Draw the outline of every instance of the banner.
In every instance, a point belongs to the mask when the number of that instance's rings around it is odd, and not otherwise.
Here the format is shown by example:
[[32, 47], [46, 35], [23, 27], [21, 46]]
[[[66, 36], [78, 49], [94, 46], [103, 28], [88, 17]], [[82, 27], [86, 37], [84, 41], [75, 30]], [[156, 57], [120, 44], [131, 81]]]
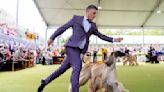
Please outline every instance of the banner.
[[33, 40], [37, 39], [37, 35], [35, 33], [31, 33], [28, 31], [26, 31], [25, 34], [26, 39]]

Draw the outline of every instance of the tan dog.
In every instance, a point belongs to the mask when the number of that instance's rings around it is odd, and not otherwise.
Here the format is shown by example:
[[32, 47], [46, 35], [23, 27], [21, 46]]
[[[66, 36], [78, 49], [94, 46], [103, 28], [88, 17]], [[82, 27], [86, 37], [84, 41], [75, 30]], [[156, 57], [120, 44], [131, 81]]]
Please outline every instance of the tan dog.
[[92, 53], [88, 52], [82, 56], [83, 61], [86, 65], [87, 64], [91, 63], [91, 54]]
[[[113, 52], [109, 57], [104, 63], [100, 64], [89, 63], [88, 65], [85, 65], [82, 69], [80, 74], [79, 85], [80, 86], [84, 85], [89, 79], [91, 80], [89, 86], [88, 92], [96, 92], [100, 89], [103, 89], [103, 92], [128, 92], [123, 86], [117, 79], [116, 72], [116, 61], [117, 57], [124, 56], [124, 54], [119, 51], [115, 51], [117, 52]], [[71, 84], [69, 87], [69, 92], [71, 92]]]
[[134, 65], [138, 65], [137, 60], [137, 56], [136, 55], [132, 55], [130, 54], [123, 57], [123, 65], [127, 65], [125, 64], [129, 63], [129, 65], [134, 66]]

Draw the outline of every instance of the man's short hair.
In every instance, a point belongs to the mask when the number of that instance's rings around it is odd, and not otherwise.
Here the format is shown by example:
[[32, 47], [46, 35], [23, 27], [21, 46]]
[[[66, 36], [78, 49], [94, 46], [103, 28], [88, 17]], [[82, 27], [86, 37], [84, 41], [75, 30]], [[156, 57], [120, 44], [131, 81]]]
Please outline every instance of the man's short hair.
[[86, 10], [91, 9], [99, 10], [98, 9], [95, 5], [89, 5], [86, 9]]

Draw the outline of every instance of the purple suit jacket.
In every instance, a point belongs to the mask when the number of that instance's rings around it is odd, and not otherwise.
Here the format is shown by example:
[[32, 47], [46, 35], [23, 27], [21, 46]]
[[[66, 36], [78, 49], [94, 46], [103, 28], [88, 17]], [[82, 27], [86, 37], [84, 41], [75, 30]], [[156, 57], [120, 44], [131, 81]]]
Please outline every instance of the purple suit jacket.
[[71, 27], [73, 28], [73, 33], [69, 39], [65, 44], [65, 46], [75, 47], [79, 47], [80, 43], [86, 38], [86, 43], [83, 50], [82, 49], [82, 53], [85, 53], [87, 51], [89, 43], [89, 37], [93, 34], [97, 36], [101, 39], [109, 42], [113, 42], [113, 38], [112, 37], [108, 37], [100, 33], [97, 28], [95, 23], [91, 22], [91, 27], [87, 33], [85, 31], [83, 25], [83, 20], [84, 16], [78, 16], [74, 15], [72, 19], [62, 26], [56, 30], [52, 36], [49, 38], [53, 40], [58, 36], [61, 35], [64, 31]]

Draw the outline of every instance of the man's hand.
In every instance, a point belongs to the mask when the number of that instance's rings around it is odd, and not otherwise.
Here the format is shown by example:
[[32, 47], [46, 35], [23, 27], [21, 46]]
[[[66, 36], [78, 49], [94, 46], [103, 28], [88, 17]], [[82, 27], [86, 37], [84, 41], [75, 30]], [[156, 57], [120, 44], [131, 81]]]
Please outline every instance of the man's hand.
[[54, 42], [52, 41], [54, 40], [50, 39], [48, 41], [48, 47]]
[[119, 38], [114, 38], [114, 40], [112, 41], [116, 42], [120, 42], [124, 39], [121, 37], [117, 37]]

